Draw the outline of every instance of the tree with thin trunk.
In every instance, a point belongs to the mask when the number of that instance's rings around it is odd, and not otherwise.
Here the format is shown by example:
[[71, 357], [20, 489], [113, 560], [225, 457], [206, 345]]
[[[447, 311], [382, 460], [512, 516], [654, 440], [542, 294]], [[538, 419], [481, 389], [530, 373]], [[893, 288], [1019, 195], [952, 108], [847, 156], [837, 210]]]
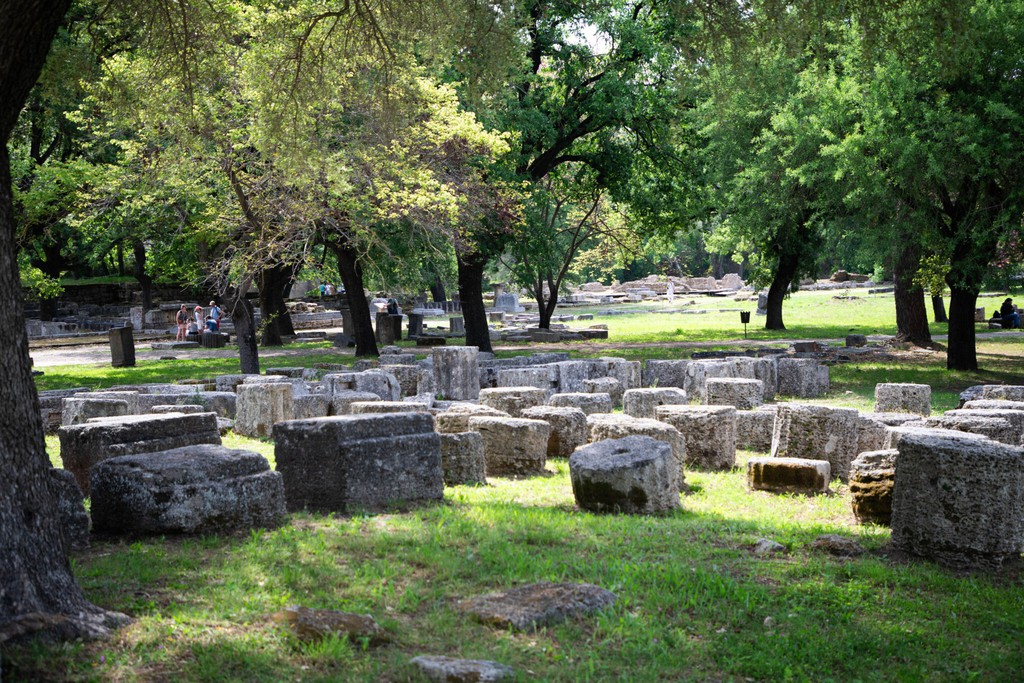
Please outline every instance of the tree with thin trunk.
[[52, 40], [70, 1], [9, 0], [0, 4], [0, 345], [6, 351], [0, 355], [0, 405], [4, 406], [5, 418], [0, 425], [0, 642], [34, 636], [66, 639], [104, 636], [127, 620], [126, 616], [100, 609], [86, 599], [72, 573], [57, 508], [50, 463], [45, 450], [42, 421], [30, 365], [15, 246], [11, 184], [7, 142], [20, 111], [42, 67]]

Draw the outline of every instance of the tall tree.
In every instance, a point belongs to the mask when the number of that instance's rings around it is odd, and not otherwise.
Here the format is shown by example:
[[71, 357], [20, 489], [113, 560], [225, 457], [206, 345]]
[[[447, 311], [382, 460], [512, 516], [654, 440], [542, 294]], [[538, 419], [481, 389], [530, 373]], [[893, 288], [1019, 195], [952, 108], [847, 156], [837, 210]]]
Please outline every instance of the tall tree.
[[97, 637], [126, 622], [127, 617], [98, 608], [87, 600], [73, 577], [55, 504], [54, 486], [43, 438], [43, 427], [30, 365], [15, 246], [10, 170], [7, 143], [20, 111], [43, 66], [52, 39], [70, 3], [69, 1], [11, 0], [0, 4], [0, 344], [6, 350], [0, 359], [0, 404], [5, 405], [6, 417], [0, 425], [0, 643], [13, 638], [40, 635], [58, 638]]

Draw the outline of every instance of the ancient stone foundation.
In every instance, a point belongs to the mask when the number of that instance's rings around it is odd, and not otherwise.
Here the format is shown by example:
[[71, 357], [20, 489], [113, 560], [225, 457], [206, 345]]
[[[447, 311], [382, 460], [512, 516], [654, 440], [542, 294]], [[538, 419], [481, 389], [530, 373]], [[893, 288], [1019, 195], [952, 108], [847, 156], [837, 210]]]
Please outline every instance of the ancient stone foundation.
[[626, 438], [599, 441], [579, 449], [569, 458], [570, 476], [577, 505], [586, 510], [597, 512], [613, 512], [651, 514], [673, 511], [679, 507], [679, 490], [676, 478], [677, 468], [671, 448], [668, 444], [643, 436], [631, 436]]

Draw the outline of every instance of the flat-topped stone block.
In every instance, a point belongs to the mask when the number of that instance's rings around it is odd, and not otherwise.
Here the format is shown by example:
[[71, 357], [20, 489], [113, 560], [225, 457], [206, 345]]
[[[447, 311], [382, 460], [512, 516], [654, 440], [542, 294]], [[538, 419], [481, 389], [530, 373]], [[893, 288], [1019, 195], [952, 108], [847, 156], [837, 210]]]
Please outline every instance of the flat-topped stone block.
[[502, 387], [483, 389], [479, 391], [479, 399], [482, 404], [492, 408], [506, 412], [515, 417], [521, 416], [522, 411], [528, 408], [546, 405], [548, 395], [544, 390], [533, 387]]
[[857, 453], [860, 453], [885, 449], [888, 437], [888, 432], [892, 429], [910, 423], [921, 420], [921, 416], [910, 413], [860, 413], [859, 423]]
[[743, 410], [756, 408], [763, 404], [764, 396], [764, 386], [762, 381], [757, 379], [735, 378], [707, 378], [702, 402], [709, 405], [728, 405]]
[[778, 493], [797, 493], [810, 495], [827, 492], [831, 474], [831, 468], [828, 461], [785, 457], [759, 457], [748, 460], [747, 473], [748, 487], [752, 490], [760, 490]]
[[320, 393], [311, 393], [303, 395], [293, 396], [293, 419], [308, 419], [327, 416], [330, 411], [330, 401], [327, 395]]
[[323, 380], [324, 392], [333, 400], [337, 394], [346, 391], [354, 391], [374, 394], [382, 400], [391, 401], [398, 401], [401, 397], [401, 386], [397, 378], [389, 368], [377, 368], [351, 373], [331, 373], [324, 376]]
[[1024, 402], [1024, 385], [982, 385], [981, 390], [981, 399], [1005, 400]]
[[777, 409], [777, 405], [764, 405], [752, 410], [740, 410], [736, 412], [736, 444], [737, 448], [766, 453], [770, 451]]
[[857, 454], [859, 438], [860, 415], [856, 409], [835, 408], [782, 402], [778, 407], [774, 428], [771, 457], [786, 457], [816, 460], [826, 460], [830, 463], [832, 476], [836, 476], [845, 482], [848, 477], [850, 464]]
[[369, 401], [367, 402], [356, 402], [351, 404], [350, 409], [352, 415], [373, 414], [384, 414], [411, 412], [430, 413], [428, 404], [423, 402], [401, 401]]
[[237, 388], [236, 412], [234, 430], [238, 434], [251, 437], [270, 437], [275, 423], [295, 419], [292, 384], [286, 381], [275, 382], [241, 383]]
[[878, 383], [875, 388], [875, 412], [884, 413], [910, 413], [926, 417], [930, 415], [931, 387], [926, 384], [898, 383]]
[[110, 418], [100, 418], [95, 421], [83, 424], [61, 427], [58, 431], [60, 442], [60, 453], [64, 468], [73, 473], [84, 495], [90, 496], [90, 471], [99, 462], [114, 457], [169, 450], [180, 447], [202, 444], [222, 444], [215, 414], [209, 413], [186, 415], [178, 413], [167, 415], [134, 415]]
[[803, 398], [818, 398], [828, 393], [830, 384], [828, 367], [820, 364], [816, 359], [794, 358], [779, 358], [777, 362], [778, 380], [778, 393], [782, 395]]
[[196, 414], [205, 412], [209, 412], [201, 406], [188, 404], [184, 405], [177, 405], [168, 404], [153, 406], [149, 411], [150, 414]]
[[614, 593], [591, 584], [551, 583], [544, 582], [524, 585], [505, 591], [469, 598], [459, 602], [456, 608], [481, 622], [504, 630], [511, 629], [530, 631], [543, 626], [559, 623], [571, 618], [593, 613], [613, 605], [618, 598]]
[[469, 422], [470, 418], [474, 416], [497, 417], [512, 417], [507, 413], [485, 405], [466, 403], [459, 403], [450, 406], [449, 408], [435, 416], [437, 431], [441, 433], [460, 433], [470, 431]]
[[344, 390], [340, 390], [328, 395], [329, 397], [329, 404], [328, 415], [346, 415], [351, 414], [351, 407], [354, 403], [361, 402], [369, 402], [382, 400], [377, 394], [363, 391]]
[[656, 408], [656, 418], [676, 428], [684, 438], [686, 445], [685, 463], [689, 466], [710, 470], [727, 470], [735, 466], [736, 454], [736, 409], [731, 406], [708, 405], [702, 406], [674, 405], [667, 405]]
[[948, 411], [943, 416], [954, 417], [977, 417], [1000, 418], [1007, 420], [1011, 426], [1012, 434], [1008, 440], [1012, 441], [1013, 437], [1016, 437], [1014, 444], [1021, 444], [1024, 440], [1024, 410], [1000, 409], [960, 409]]
[[306, 509], [319, 512], [346, 512], [351, 506], [378, 508], [400, 501], [413, 502], [440, 500], [444, 494], [439, 435], [433, 430], [433, 417], [427, 413], [404, 413], [330, 417], [282, 422], [274, 425], [275, 455], [276, 466], [284, 478], [288, 509], [292, 511]]
[[621, 438], [629, 436], [647, 436], [663, 442], [671, 447], [677, 470], [675, 477], [680, 490], [685, 487], [684, 463], [686, 458], [687, 444], [682, 434], [674, 427], [658, 420], [639, 418], [616, 414], [594, 414], [587, 416], [588, 441], [592, 443], [604, 440]]
[[582, 381], [583, 393], [604, 393], [609, 395], [614, 406], [621, 405], [624, 392], [624, 388], [619, 380], [613, 377], [601, 377]]
[[578, 408], [545, 406], [537, 406], [523, 410], [521, 415], [525, 418], [543, 420], [551, 426], [547, 452], [547, 457], [568, 457], [580, 446], [587, 443], [587, 427], [586, 414]]
[[546, 458], [550, 433], [550, 424], [541, 420], [480, 416], [474, 416], [469, 419], [469, 430], [480, 433], [483, 439], [486, 471], [487, 476], [509, 476], [542, 474], [545, 470]]
[[517, 387], [535, 387], [543, 390], [549, 396], [554, 393], [557, 383], [557, 370], [552, 366], [544, 365], [518, 368], [499, 369], [496, 373], [496, 383], [498, 388]]
[[38, 396], [40, 411], [46, 433], [55, 432], [61, 425], [63, 405], [64, 399], [74, 397], [80, 394], [88, 394], [90, 390], [84, 387], [61, 390], [46, 390], [38, 392]]
[[599, 441], [577, 449], [569, 459], [570, 474], [575, 500], [580, 508], [595, 512], [613, 512], [647, 514], [670, 512], [679, 507], [678, 467], [670, 445], [647, 436], [630, 436], [622, 438]]
[[923, 426], [931, 428], [946, 429], [982, 435], [994, 440], [1011, 445], [1020, 445], [1020, 440], [1009, 420], [1002, 417], [985, 417], [970, 415], [946, 415], [930, 417], [922, 421]]
[[91, 510], [94, 530], [99, 533], [132, 535], [145, 534], [195, 534], [234, 533], [255, 528], [273, 528], [281, 525], [285, 518], [285, 494], [281, 475], [271, 470], [266, 459], [257, 453], [241, 450], [233, 450], [217, 445], [195, 445], [165, 451], [116, 457], [97, 464], [91, 475]]
[[863, 524], [870, 523], [886, 526], [890, 524], [892, 513], [892, 492], [894, 480], [896, 460], [898, 453], [897, 449], [886, 449], [860, 453], [851, 464], [849, 487], [853, 512], [858, 521]]
[[215, 378], [215, 386], [217, 391], [222, 392], [236, 392], [237, 386], [243, 383], [246, 378], [255, 375], [241, 374], [231, 374], [227, 375], [220, 375]]
[[433, 380], [434, 392], [445, 400], [474, 400], [479, 397], [480, 385], [479, 350], [476, 346], [445, 346], [432, 349]]
[[580, 409], [587, 415], [599, 413], [611, 413], [613, 405], [610, 395], [601, 393], [563, 393], [552, 395], [548, 400], [548, 405], [555, 407], [572, 407]]
[[688, 403], [688, 396], [684, 390], [674, 387], [659, 387], [657, 388], [638, 388], [626, 390], [623, 395], [623, 413], [632, 417], [647, 419], [656, 419], [656, 408], [663, 405], [682, 405]]
[[486, 472], [483, 437], [479, 432], [466, 432], [458, 433], [440, 433], [440, 445], [444, 482], [445, 486], [486, 484]]
[[1024, 543], [1024, 450], [973, 434], [940, 430], [907, 430], [899, 440], [893, 493], [892, 540], [894, 546], [912, 554], [932, 559], [944, 565], [960, 568], [996, 568], [1006, 561], [1020, 558]]
[[109, 398], [90, 398], [68, 398], [63, 400], [63, 407], [61, 421], [63, 426], [83, 423], [94, 417], [107, 417], [124, 416], [130, 414], [129, 403], [125, 400]]

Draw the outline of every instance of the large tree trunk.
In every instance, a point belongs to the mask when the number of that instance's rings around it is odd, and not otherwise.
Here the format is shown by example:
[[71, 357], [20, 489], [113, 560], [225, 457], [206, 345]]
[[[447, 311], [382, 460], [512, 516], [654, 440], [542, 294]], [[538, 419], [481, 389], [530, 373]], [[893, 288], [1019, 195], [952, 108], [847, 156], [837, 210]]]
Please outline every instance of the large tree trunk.
[[133, 241], [133, 251], [134, 259], [133, 274], [139, 283], [141, 290], [141, 302], [144, 313], [152, 309], [152, 277], [147, 274], [145, 269], [146, 261], [146, 252], [144, 244], [141, 240], [137, 239]]
[[492, 352], [490, 336], [482, 294], [483, 273], [488, 261], [487, 257], [478, 253], [457, 254], [459, 292], [466, 333], [466, 346], [477, 346], [481, 352]]
[[365, 295], [363, 272], [356, 250], [346, 241], [328, 244], [337, 257], [339, 272], [344, 286], [353, 324], [352, 335], [356, 343], [356, 356], [378, 356], [379, 352], [376, 343], [368, 302]]
[[31, 371], [15, 246], [10, 167], [6, 144], [22, 106], [43, 65], [51, 40], [70, 1], [17, 0], [0, 4], [0, 347], [5, 351], [0, 356], [0, 402], [5, 412], [0, 428], [0, 642], [35, 636], [63, 639], [101, 637], [128, 620], [124, 615], [108, 612], [90, 604], [76, 584], [68, 559], [50, 471], [52, 467], [45, 451], [42, 420]]
[[948, 319], [942, 295], [932, 295], [931, 300], [933, 311], [934, 322], [939, 323], [947, 323]]
[[919, 249], [916, 244], [902, 248], [894, 268], [894, 289], [897, 330], [897, 338], [921, 346], [930, 346], [932, 342], [927, 319], [923, 288], [913, 281], [919, 266]]
[[446, 301], [446, 293], [445, 286], [439, 275], [435, 274], [433, 282], [430, 287], [430, 291], [434, 302], [442, 302]]
[[261, 344], [265, 346], [282, 346], [284, 336], [294, 336], [295, 332], [285, 300], [285, 294], [292, 280], [294, 269], [290, 265], [279, 264], [261, 271], [258, 285], [262, 327]]
[[546, 299], [544, 293], [544, 282], [540, 277], [536, 282], [534, 288], [534, 297], [538, 303], [539, 321], [538, 326], [542, 329], [550, 329], [551, 320], [556, 309], [558, 300], [557, 295], [557, 287], [553, 282], [553, 277], [549, 276], [547, 280], [549, 295]]
[[230, 287], [222, 295], [234, 328], [239, 350], [240, 372], [244, 374], [259, 374], [260, 370], [258, 347], [258, 333], [255, 318], [254, 308], [246, 297], [249, 287], [248, 280], [238, 287]]
[[975, 309], [977, 301], [978, 291], [951, 285], [950, 292], [947, 358], [947, 370], [978, 370], [976, 350]]
[[799, 262], [799, 256], [795, 254], [786, 254], [779, 257], [774, 277], [769, 289], [767, 300], [765, 330], [786, 330], [783, 322], [782, 307], [783, 301], [798, 268]]

